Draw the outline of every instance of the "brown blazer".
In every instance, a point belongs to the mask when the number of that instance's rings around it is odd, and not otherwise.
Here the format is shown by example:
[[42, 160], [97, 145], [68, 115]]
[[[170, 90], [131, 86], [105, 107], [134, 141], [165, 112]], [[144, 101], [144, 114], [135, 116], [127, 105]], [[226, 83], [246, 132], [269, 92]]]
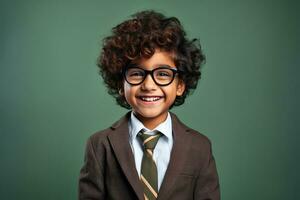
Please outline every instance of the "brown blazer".
[[[128, 122], [130, 115], [128, 112], [124, 117], [107, 129], [94, 134], [88, 139], [86, 149], [84, 164], [80, 172], [79, 183], [79, 200], [144, 200], [143, 191], [135, 166], [133, 154], [129, 143]], [[157, 200], [219, 200], [220, 196], [218, 176], [214, 159], [211, 149], [211, 144], [208, 138], [184, 125], [175, 115], [171, 113], [174, 141], [169, 164], [162, 184], [158, 194]]]

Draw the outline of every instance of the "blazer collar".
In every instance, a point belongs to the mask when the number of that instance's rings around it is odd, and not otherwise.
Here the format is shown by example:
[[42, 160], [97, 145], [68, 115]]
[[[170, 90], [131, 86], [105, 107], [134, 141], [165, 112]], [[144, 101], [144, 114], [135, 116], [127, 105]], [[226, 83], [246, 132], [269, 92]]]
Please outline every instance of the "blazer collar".
[[122, 170], [131, 186], [140, 200], [144, 200], [143, 189], [140, 183], [140, 182], [137, 171], [136, 170], [135, 163], [131, 147], [130, 148], [129, 140], [128, 125], [128, 121], [130, 117], [130, 112], [127, 113], [127, 114], [118, 121], [111, 126], [112, 132], [113, 133], [108, 135], [108, 138], [115, 153], [117, 159], [120, 165]]
[[[111, 126], [112, 132], [108, 137], [116, 156], [119, 163], [122, 169], [130, 184], [140, 200], [144, 200], [143, 189], [139, 179], [138, 174], [135, 167], [135, 163], [133, 155], [132, 150], [129, 143], [128, 122], [130, 115], [129, 111], [125, 116]], [[184, 165], [187, 152], [187, 147], [185, 144], [186, 137], [186, 132], [188, 132], [188, 127], [181, 123], [174, 113], [169, 113], [171, 114], [173, 134], [174, 138], [173, 148], [172, 148], [170, 160], [163, 182], [159, 191], [158, 198], [157, 200], [166, 199], [172, 188], [176, 180], [176, 178]]]

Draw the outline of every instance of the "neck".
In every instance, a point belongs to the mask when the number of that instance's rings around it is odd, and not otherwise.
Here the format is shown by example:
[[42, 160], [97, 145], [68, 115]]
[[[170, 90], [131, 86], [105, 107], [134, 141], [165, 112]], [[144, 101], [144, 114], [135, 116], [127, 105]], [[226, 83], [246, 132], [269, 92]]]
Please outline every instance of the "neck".
[[165, 113], [164, 115], [157, 117], [152, 118], [146, 117], [144, 117], [140, 115], [135, 114], [136, 117], [142, 122], [144, 126], [150, 130], [152, 130], [165, 121], [167, 117], [168, 113]]

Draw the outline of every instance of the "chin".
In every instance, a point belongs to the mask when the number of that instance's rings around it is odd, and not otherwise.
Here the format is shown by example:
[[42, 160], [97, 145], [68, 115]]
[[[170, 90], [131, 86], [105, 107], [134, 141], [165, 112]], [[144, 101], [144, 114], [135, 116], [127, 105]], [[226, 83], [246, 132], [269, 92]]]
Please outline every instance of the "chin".
[[135, 110], [136, 115], [138, 115], [140, 117], [149, 119], [153, 119], [157, 118], [164, 117], [164, 115], [168, 114], [167, 113], [166, 111], [162, 112], [154, 111], [150, 109], [148, 110], [138, 111], [137, 113]]

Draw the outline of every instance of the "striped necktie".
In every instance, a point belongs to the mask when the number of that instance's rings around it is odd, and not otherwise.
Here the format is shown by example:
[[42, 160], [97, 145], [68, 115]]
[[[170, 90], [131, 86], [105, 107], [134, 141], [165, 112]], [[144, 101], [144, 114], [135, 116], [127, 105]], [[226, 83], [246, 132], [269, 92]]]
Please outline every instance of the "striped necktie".
[[144, 194], [145, 200], [154, 200], [157, 198], [158, 194], [158, 181], [157, 168], [155, 163], [153, 159], [153, 151], [161, 135], [161, 133], [157, 131], [156, 131], [154, 135], [150, 135], [143, 133], [146, 131], [143, 129], [139, 132], [138, 136], [141, 140], [143, 145], [143, 150], [144, 154], [143, 154], [141, 170], [141, 175], [140, 179], [144, 189]]

